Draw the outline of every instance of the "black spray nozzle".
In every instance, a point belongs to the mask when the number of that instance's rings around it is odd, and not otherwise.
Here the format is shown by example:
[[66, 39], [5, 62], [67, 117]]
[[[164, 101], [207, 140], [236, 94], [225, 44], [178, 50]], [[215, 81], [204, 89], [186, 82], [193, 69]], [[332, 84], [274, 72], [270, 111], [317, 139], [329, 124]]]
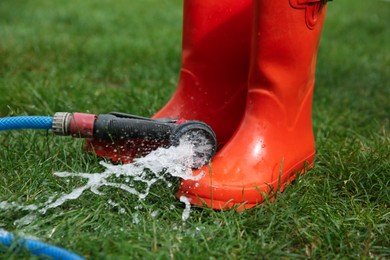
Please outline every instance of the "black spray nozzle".
[[166, 144], [162, 146], [177, 146], [182, 142], [186, 142], [193, 145], [194, 153], [194, 168], [197, 168], [207, 163], [215, 155], [217, 144], [216, 136], [210, 126], [202, 122], [193, 120], [179, 120], [163, 118], [155, 119], [141, 117], [117, 112], [99, 115], [94, 124], [93, 134], [94, 138], [110, 141], [132, 139], [143, 139], [147, 141], [160, 142]]
[[146, 139], [167, 140], [170, 138], [173, 128], [171, 123], [161, 122], [156, 119], [156, 120], [129, 115], [127, 117], [123, 116], [124, 114], [120, 113], [121, 117], [114, 113], [109, 114], [102, 114], [95, 120], [93, 132], [94, 137], [104, 140], [134, 139]]

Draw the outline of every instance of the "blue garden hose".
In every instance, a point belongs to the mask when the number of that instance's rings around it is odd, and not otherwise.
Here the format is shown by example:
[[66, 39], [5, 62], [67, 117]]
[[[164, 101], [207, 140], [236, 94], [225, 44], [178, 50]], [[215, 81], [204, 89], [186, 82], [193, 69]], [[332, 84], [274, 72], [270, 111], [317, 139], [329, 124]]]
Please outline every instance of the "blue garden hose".
[[[85, 259], [74, 253], [58, 247], [41, 242], [35, 240], [22, 238], [17, 241], [17, 246], [21, 247], [30, 252], [31, 254], [43, 257], [48, 257], [52, 259], [58, 260], [62, 259], [63, 260], [80, 260]], [[0, 245], [2, 244], [8, 247], [12, 246], [15, 241], [15, 237], [11, 234], [7, 232], [0, 230]]]
[[12, 117], [0, 118], [0, 131], [3, 130], [7, 130], [28, 129], [51, 129], [52, 127], [53, 121], [53, 117], [45, 116], [15, 116], [17, 117]]
[[[22, 238], [17, 241], [18, 246], [19, 246], [30, 252], [31, 254], [41, 256], [45, 256], [49, 257], [53, 259], [74, 260], [79, 260], [84, 259], [74, 253], [58, 247], [34, 240]], [[53, 122], [53, 118], [46, 116], [18, 116], [14, 117], [0, 118], [0, 131], [5, 130], [30, 129], [43, 129], [47, 130], [52, 128]], [[7, 232], [0, 230], [0, 244], [9, 247], [13, 245], [15, 239], [13, 235]]]

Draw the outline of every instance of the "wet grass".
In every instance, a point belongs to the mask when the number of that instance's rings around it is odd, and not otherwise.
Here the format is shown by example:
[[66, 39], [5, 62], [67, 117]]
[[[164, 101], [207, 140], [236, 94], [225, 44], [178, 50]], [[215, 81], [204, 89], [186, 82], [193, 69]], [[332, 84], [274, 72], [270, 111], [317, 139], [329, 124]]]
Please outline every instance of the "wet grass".
[[[298, 179], [271, 203], [240, 213], [232, 211], [218, 212], [207, 209], [193, 208], [189, 219], [183, 223], [181, 217], [184, 205], [174, 198], [176, 186], [157, 185], [146, 200], [141, 202], [124, 192], [108, 188], [101, 197], [88, 192], [79, 199], [37, 216], [29, 225], [15, 225], [14, 222], [28, 213], [20, 210], [0, 210], [0, 228], [38, 238], [43, 241], [70, 249], [90, 259], [165, 258], [246, 258], [373, 258], [390, 257], [389, 201], [390, 153], [389, 127], [390, 109], [390, 3], [386, 1], [358, 1], [346, 0], [330, 2], [318, 60], [317, 81], [313, 114], [318, 154], [314, 169]], [[92, 1], [2, 0], [0, 6], [0, 116], [21, 115], [51, 115], [57, 111], [84, 111], [96, 113], [120, 111], [149, 116], [165, 103], [174, 89], [180, 64], [181, 20], [181, 1]], [[41, 203], [55, 193], [68, 192], [82, 183], [79, 179], [66, 180], [52, 176], [54, 171], [97, 172], [102, 170], [97, 159], [82, 151], [82, 140], [53, 137], [51, 133], [30, 131], [0, 133], [0, 201], [14, 202], [24, 205]], [[21, 256], [9, 250], [1, 253], [3, 258], [17, 258]], [[108, 199], [114, 201], [118, 206], [107, 204]]]

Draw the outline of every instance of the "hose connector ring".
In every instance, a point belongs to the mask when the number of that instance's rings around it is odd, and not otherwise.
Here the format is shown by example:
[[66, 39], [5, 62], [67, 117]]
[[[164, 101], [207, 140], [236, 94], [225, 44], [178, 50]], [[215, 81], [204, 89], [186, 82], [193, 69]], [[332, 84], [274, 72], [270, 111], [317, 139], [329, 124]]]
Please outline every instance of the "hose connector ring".
[[62, 136], [70, 135], [70, 127], [69, 129], [71, 117], [71, 113], [67, 112], [58, 112], [54, 114], [53, 118], [53, 122], [52, 129], [53, 133], [57, 134], [58, 135], [64, 135]]

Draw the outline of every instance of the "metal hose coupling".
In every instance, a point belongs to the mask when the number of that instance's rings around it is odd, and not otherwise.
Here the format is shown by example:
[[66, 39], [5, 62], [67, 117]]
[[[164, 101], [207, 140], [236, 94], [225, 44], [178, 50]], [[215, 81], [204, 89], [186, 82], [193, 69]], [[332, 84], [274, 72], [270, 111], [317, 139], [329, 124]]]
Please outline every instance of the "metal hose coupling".
[[70, 135], [74, 137], [87, 138], [92, 138], [93, 134], [94, 124], [98, 116], [93, 114], [80, 113], [58, 112], [53, 116], [53, 122], [52, 129], [55, 134], [65, 136]]

